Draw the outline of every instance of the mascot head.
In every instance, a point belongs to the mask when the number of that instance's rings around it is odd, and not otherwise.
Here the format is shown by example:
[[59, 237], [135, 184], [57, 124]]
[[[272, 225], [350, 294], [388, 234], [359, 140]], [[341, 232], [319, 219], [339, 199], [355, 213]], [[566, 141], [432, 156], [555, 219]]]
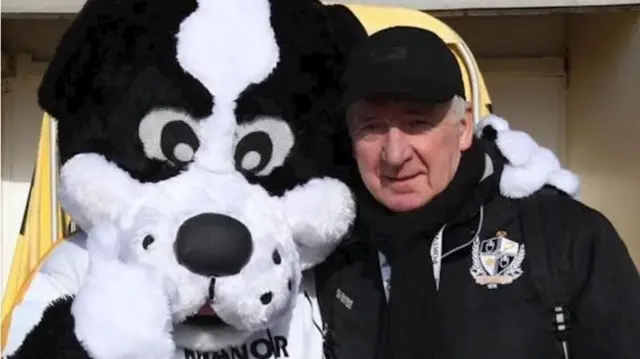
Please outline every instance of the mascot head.
[[165, 277], [169, 286], [174, 337], [179, 346], [201, 350], [212, 350], [243, 341], [251, 332], [264, 328], [290, 310], [304, 270], [324, 259], [348, 230], [355, 214], [351, 193], [343, 183], [329, 177], [333, 160], [331, 151], [332, 111], [339, 100], [339, 71], [348, 37], [330, 25], [326, 7], [315, 1], [253, 0], [191, 0], [169, 1], [139, 0], [88, 0], [63, 37], [39, 89], [39, 104], [58, 121], [58, 142], [60, 158], [60, 199], [64, 208], [85, 231], [99, 231], [105, 222], [118, 229], [117, 248], [123, 262], [150, 265]]

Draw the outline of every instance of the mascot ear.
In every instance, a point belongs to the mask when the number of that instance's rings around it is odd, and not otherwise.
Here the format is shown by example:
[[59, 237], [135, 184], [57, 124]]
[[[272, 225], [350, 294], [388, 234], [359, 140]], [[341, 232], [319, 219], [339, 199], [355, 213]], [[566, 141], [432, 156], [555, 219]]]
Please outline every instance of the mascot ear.
[[[343, 5], [336, 4], [324, 6], [329, 20], [329, 28], [332, 29], [333, 43], [338, 54], [336, 67], [340, 79], [345, 69], [347, 57], [354, 47], [368, 37], [367, 31], [362, 24], [349, 8]], [[337, 104], [336, 109], [331, 115], [331, 125], [333, 129], [332, 137], [333, 151], [333, 165], [339, 167], [338, 171], [343, 171], [342, 168], [346, 167], [355, 166], [352, 156], [351, 139], [348, 134], [344, 112]], [[341, 94], [344, 85], [340, 82]], [[341, 100], [339, 96], [338, 101]]]
[[355, 217], [355, 202], [351, 192], [345, 184], [338, 180], [330, 178], [314, 179], [305, 184], [288, 191], [282, 198], [283, 213], [290, 226], [300, 257], [302, 270], [306, 270], [325, 260], [347, 234]]
[[340, 53], [346, 56], [354, 46], [360, 42], [368, 36], [366, 30], [357, 18], [346, 6], [338, 4], [334, 4], [332, 5], [325, 5], [333, 35], [336, 41], [334, 42], [338, 48]]
[[57, 119], [64, 119], [80, 110], [83, 97], [90, 96], [90, 79], [95, 76], [96, 68], [92, 69], [90, 65], [98, 54], [93, 53], [93, 48], [101, 30], [98, 26], [97, 16], [104, 1], [98, 0], [89, 0], [77, 15], [59, 42], [53, 58], [49, 64], [38, 90], [38, 102], [42, 109]]

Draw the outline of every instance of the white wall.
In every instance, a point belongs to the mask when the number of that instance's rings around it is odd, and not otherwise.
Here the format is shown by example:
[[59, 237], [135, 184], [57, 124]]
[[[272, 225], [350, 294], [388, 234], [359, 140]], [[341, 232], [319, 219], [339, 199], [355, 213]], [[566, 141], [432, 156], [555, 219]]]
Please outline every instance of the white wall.
[[2, 199], [0, 217], [1, 239], [0, 246], [2, 283], [2, 292], [5, 288], [17, 237], [21, 224], [35, 162], [42, 114], [36, 103], [34, 94], [39, 82], [39, 77], [24, 77], [19, 79], [5, 80], [5, 84], [9, 92], [3, 94], [2, 99], [2, 165], [0, 188]]
[[584, 187], [583, 196], [584, 202], [604, 212], [618, 229], [635, 259], [636, 264], [640, 269], [640, 160], [640, 42], [640, 12], [599, 15], [572, 15], [569, 24], [570, 51], [568, 111], [568, 165], [582, 177]]

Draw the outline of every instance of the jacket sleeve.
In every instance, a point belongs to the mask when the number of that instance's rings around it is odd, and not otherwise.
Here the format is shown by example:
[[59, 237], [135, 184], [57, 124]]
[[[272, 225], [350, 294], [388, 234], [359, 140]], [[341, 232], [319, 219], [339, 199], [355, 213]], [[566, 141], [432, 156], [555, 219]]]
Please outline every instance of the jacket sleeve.
[[85, 244], [87, 236], [83, 233], [78, 233], [67, 239], [53, 250], [48, 257], [44, 259], [40, 269], [34, 276], [21, 303], [14, 308], [11, 314], [11, 322], [3, 355], [7, 355], [16, 351], [30, 331], [41, 321], [44, 312], [54, 301], [67, 295], [73, 295], [78, 291], [87, 269], [88, 261], [88, 255]]
[[583, 219], [582, 226], [593, 228], [587, 238], [582, 238], [580, 243], [574, 243], [574, 248], [580, 248], [577, 255], [573, 260], [578, 266], [582, 279], [578, 294], [572, 306], [572, 330], [569, 338], [570, 348], [570, 359], [635, 359], [640, 357], [640, 275], [630, 256], [626, 246], [609, 220], [596, 211], [591, 211], [593, 215]]

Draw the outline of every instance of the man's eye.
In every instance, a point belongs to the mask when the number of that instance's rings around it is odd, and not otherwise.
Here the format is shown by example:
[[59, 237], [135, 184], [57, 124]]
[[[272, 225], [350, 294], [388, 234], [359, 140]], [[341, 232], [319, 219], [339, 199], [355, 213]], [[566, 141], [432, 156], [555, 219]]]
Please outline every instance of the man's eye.
[[371, 123], [362, 124], [364, 125], [360, 126], [359, 132], [364, 133], [376, 133], [385, 131], [386, 126], [381, 122], [369, 122]]
[[431, 124], [431, 121], [426, 120], [421, 118], [422, 119], [418, 119], [411, 121], [412, 125], [417, 126], [427, 126]]
[[432, 128], [432, 122], [428, 120], [423, 118], [418, 118], [420, 119], [413, 119], [405, 123], [407, 130], [412, 131], [424, 131], [428, 130]]

